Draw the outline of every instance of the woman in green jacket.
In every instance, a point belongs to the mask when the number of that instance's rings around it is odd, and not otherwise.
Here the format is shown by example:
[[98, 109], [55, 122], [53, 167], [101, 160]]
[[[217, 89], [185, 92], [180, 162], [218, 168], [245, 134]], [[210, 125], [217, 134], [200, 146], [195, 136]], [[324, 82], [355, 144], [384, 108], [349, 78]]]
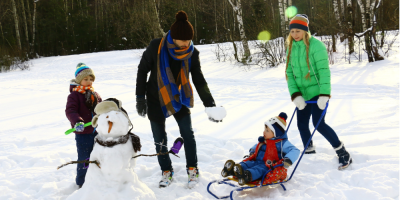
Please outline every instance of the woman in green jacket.
[[[309, 122], [311, 115], [315, 127], [330, 97], [331, 90], [329, 62], [326, 48], [324, 44], [316, 38], [312, 37], [308, 31], [308, 18], [306, 15], [298, 14], [291, 21], [289, 26], [290, 34], [286, 41], [288, 48], [287, 52], [286, 77], [291, 98], [294, 103], [298, 108], [297, 119], [297, 123], [301, 136], [304, 148], [312, 134], [309, 129]], [[324, 116], [317, 129], [328, 141], [335, 150], [339, 158], [339, 169], [347, 168], [352, 162], [352, 158], [349, 154], [333, 129], [325, 123]], [[315, 146], [312, 141], [304, 153], [309, 154], [316, 154]], [[317, 104], [306, 104], [305, 101], [317, 101]]]

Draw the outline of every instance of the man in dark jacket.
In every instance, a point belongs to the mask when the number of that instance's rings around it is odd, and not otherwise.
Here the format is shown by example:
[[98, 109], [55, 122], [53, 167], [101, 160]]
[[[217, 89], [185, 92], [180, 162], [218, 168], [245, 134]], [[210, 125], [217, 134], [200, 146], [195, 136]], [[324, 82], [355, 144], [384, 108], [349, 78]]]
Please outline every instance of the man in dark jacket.
[[[206, 109], [212, 107], [226, 114], [226, 111], [221, 107], [217, 108], [206, 81], [202, 73], [199, 58], [199, 51], [193, 45], [192, 40], [194, 32], [185, 12], [179, 11], [176, 15], [176, 21], [171, 27], [170, 31], [162, 38], [152, 40], [143, 55], [138, 67], [136, 89], [136, 99], [137, 103], [136, 108], [139, 115], [143, 117], [147, 114], [150, 121], [157, 152], [167, 152], [167, 135], [165, 129], [165, 121], [167, 117], [173, 115], [178, 124], [181, 135], [184, 140], [184, 148], [186, 156], [187, 172], [189, 176], [189, 187], [193, 187], [198, 181], [199, 172], [197, 166], [197, 156], [196, 143], [192, 127], [189, 107], [193, 107], [193, 92], [188, 75], [191, 74], [194, 85]], [[162, 171], [162, 178], [159, 184], [162, 187], [166, 187], [171, 183], [173, 174], [173, 167], [169, 155], [158, 155], [158, 161]], [[223, 121], [208, 113], [210, 120], [216, 122]], [[147, 75], [150, 71], [150, 77], [147, 82]]]

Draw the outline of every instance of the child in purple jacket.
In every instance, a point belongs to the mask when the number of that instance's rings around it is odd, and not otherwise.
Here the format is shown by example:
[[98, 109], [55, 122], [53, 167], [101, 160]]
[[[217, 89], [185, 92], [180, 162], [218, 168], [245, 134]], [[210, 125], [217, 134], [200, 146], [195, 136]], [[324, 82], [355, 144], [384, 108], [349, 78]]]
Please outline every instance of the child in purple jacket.
[[[68, 96], [65, 113], [72, 126], [76, 129], [75, 133], [75, 137], [78, 155], [78, 160], [84, 160], [90, 157], [90, 154], [93, 149], [94, 141], [94, 137], [98, 134], [92, 126], [84, 127], [84, 123], [87, 123], [92, 121], [93, 116], [95, 116], [94, 109], [97, 104], [102, 101], [100, 95], [96, 92], [92, 86], [95, 79], [94, 71], [83, 63], [78, 63], [75, 73], [75, 79], [72, 79], [70, 85], [70, 95]], [[78, 164], [77, 169], [76, 184], [81, 188], [84, 182], [87, 170], [82, 164]]]

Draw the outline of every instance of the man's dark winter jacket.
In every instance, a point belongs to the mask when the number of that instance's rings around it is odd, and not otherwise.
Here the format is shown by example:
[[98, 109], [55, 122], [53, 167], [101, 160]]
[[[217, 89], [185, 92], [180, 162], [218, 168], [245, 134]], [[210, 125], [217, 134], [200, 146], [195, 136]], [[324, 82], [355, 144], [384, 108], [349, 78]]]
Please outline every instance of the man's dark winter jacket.
[[[159, 97], [157, 81], [157, 64], [158, 48], [162, 38], [158, 38], [151, 41], [145, 52], [144, 52], [139, 65], [137, 74], [136, 95], [138, 96], [142, 96], [146, 95], [148, 108], [148, 118], [152, 121], [160, 123], [164, 123], [165, 118], [162, 112], [161, 106], [159, 101]], [[199, 52], [195, 47], [191, 59], [191, 67], [190, 74], [191, 74], [193, 83], [205, 107], [211, 107], [215, 106], [214, 100], [210, 92], [206, 81], [202, 73], [199, 58]], [[169, 54], [169, 62], [171, 70], [176, 81], [183, 61], [175, 60]], [[182, 106], [182, 109], [173, 115], [178, 118], [190, 114], [190, 110], [186, 106]], [[147, 74], [151, 70], [150, 77], [147, 82]]]
[[[86, 103], [85, 95], [76, 91], [72, 91], [72, 89], [77, 86], [75, 85], [70, 85], [70, 95], [68, 96], [65, 113], [73, 128], [77, 122], [82, 122], [86, 123], [91, 122], [92, 118], [97, 114], [91, 112], [91, 110], [86, 106], [85, 101]], [[87, 126], [89, 127], [85, 127], [83, 132], [74, 132], [77, 134], [89, 134], [93, 133], [94, 129], [92, 126]], [[97, 92], [94, 92], [97, 97], [98, 101], [99, 104], [102, 100], [100, 96]]]

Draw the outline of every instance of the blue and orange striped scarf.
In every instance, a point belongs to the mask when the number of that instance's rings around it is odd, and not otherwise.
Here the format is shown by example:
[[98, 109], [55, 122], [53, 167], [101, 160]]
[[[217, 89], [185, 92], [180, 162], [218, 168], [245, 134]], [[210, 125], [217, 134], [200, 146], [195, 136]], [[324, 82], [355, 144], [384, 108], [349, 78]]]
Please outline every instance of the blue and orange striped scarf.
[[[160, 43], [158, 51], [157, 68], [157, 76], [160, 102], [163, 113], [166, 118], [174, 114], [180, 110], [183, 105], [189, 108], [193, 108], [193, 91], [190, 82], [189, 77], [189, 73], [191, 65], [191, 57], [193, 53], [194, 47], [192, 41], [189, 47], [181, 49], [175, 45], [169, 31], [162, 39]], [[169, 63], [169, 58], [168, 53], [173, 59], [182, 61], [181, 69], [178, 76], [176, 82], [173, 76]]]

